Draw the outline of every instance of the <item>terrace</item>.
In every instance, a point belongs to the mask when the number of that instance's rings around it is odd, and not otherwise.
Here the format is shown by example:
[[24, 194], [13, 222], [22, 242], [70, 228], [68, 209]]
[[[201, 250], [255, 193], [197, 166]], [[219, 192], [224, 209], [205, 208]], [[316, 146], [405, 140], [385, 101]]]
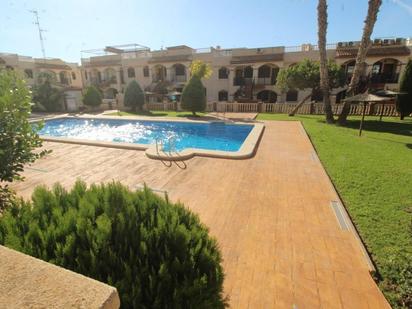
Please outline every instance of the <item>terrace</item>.
[[217, 239], [223, 255], [223, 264], [226, 275], [224, 287], [232, 308], [244, 307], [259, 308], [271, 307], [284, 308], [324, 307], [329, 308], [389, 308], [388, 304], [369, 273], [373, 268], [341, 204], [340, 199], [323, 168], [311, 143], [300, 122], [268, 122], [255, 156], [247, 160], [231, 160], [196, 157], [186, 162], [187, 168], [183, 169], [177, 164], [167, 166], [160, 161], [148, 159], [142, 151], [45, 142], [44, 147], [53, 151], [48, 156], [38, 161], [25, 170], [26, 181], [13, 185], [19, 194], [28, 198], [36, 185], [45, 184], [49, 186], [58, 181], [70, 188], [78, 177], [89, 183], [118, 180], [133, 188], [146, 184], [156, 190], [167, 191], [170, 198], [181, 201], [199, 216]]

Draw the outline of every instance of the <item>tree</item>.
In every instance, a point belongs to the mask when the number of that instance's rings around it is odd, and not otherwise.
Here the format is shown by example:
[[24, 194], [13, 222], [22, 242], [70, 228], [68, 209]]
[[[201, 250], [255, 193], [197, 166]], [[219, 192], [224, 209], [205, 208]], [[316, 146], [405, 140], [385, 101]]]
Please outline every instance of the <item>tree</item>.
[[331, 105], [330, 96], [330, 91], [328, 71], [328, 61], [326, 49], [326, 45], [327, 21], [327, 4], [326, 0], [319, 0], [318, 5], [318, 43], [320, 58], [320, 87], [322, 91], [323, 97], [323, 101], [326, 119], [326, 123], [334, 123], [334, 119]]
[[[291, 89], [311, 89], [311, 93], [304, 98], [303, 98], [289, 115], [289, 116], [293, 116], [304, 103], [314, 94], [320, 90], [320, 73], [319, 62], [314, 61], [307, 59], [305, 59], [295, 65], [280, 70], [277, 79], [276, 87], [278, 87], [284, 91]], [[344, 83], [344, 74], [342, 68], [330, 60], [327, 64], [329, 81], [329, 86], [333, 88], [341, 87]]]
[[[359, 46], [355, 65], [349, 86], [347, 90], [347, 97], [355, 95], [355, 91], [359, 83], [360, 78], [363, 70], [367, 52], [370, 48], [371, 42], [370, 38], [373, 31], [374, 26], [377, 19], [377, 15], [380, 7], [382, 3], [382, 0], [368, 0], [368, 11], [363, 30], [362, 38]], [[338, 125], [345, 125], [348, 116], [350, 111], [350, 102], [345, 102], [341, 113], [338, 118]]]
[[64, 92], [63, 90], [52, 85], [55, 83], [54, 77], [48, 73], [44, 72], [39, 74], [36, 85], [33, 86], [33, 100], [36, 106], [44, 107], [45, 110], [49, 112], [63, 111]]
[[182, 109], [187, 110], [192, 112], [194, 116], [196, 116], [196, 112], [200, 112], [205, 110], [206, 106], [206, 100], [205, 89], [198, 75], [193, 75], [189, 81], [185, 86], [182, 93], [181, 100], [181, 105]]
[[52, 190], [42, 187], [36, 187], [31, 202], [24, 202], [9, 209], [0, 218], [0, 243], [14, 249], [115, 286], [119, 292], [122, 308], [222, 308], [226, 305], [223, 296], [223, 285], [224, 275], [221, 263], [221, 255], [216, 240], [209, 236], [207, 227], [200, 222], [199, 217], [180, 204], [171, 203], [167, 197], [163, 198], [146, 188], [136, 191], [130, 191], [127, 187], [115, 182], [87, 187], [84, 182], [77, 181], [72, 190], [68, 191], [56, 184]]
[[128, 85], [125, 92], [124, 99], [124, 105], [127, 106], [131, 107], [133, 111], [141, 111], [145, 103], [145, 98], [144, 93], [137, 81], [133, 80], [128, 84]]
[[83, 97], [83, 102], [85, 105], [93, 107], [98, 106], [102, 103], [102, 97], [101, 93], [97, 88], [93, 86], [88, 86], [90, 87], [87, 87], [86, 91]]
[[0, 184], [0, 211], [10, 204], [10, 200], [12, 195], [8, 188], [7, 183], [23, 179], [21, 176], [25, 164], [33, 162], [40, 157], [47, 153], [46, 151], [34, 152], [35, 149], [42, 146], [42, 142], [36, 132], [41, 126], [31, 124], [28, 120], [31, 108], [31, 95], [29, 90], [24, 81], [12, 71], [3, 69], [0, 73]]
[[208, 79], [211, 75], [213, 71], [212, 70], [209, 64], [206, 63], [200, 60], [196, 60], [191, 63], [190, 70], [192, 76], [196, 76], [201, 79], [204, 78], [204, 79]]
[[404, 92], [406, 94], [399, 95], [396, 101], [397, 110], [400, 115], [400, 119], [403, 120], [405, 116], [409, 116], [412, 112], [412, 60], [409, 60], [406, 66], [400, 82], [400, 92]]

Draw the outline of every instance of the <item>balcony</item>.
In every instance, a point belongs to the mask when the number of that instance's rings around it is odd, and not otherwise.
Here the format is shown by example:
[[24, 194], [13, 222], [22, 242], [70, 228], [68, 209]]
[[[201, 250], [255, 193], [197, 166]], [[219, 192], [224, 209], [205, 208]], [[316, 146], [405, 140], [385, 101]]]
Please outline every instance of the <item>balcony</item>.
[[187, 81], [186, 75], [176, 75], [172, 77], [172, 82], [174, 82], [183, 83]]
[[257, 84], [260, 85], [275, 85], [276, 83], [276, 77], [274, 76], [270, 77], [258, 77], [257, 80]]
[[253, 78], [251, 77], [234, 77], [233, 81], [233, 85], [236, 86], [243, 86], [249, 84], [251, 84], [253, 82]]
[[397, 73], [381, 73], [377, 74], [372, 74], [370, 80], [372, 84], [377, 84], [394, 83], [398, 83], [399, 78], [399, 74]]

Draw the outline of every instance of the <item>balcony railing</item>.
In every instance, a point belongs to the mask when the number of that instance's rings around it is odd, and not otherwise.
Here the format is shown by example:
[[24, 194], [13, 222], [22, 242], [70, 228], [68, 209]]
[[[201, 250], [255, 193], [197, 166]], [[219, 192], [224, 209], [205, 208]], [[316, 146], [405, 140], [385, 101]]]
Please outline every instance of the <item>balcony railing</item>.
[[276, 77], [272, 76], [274, 77], [258, 77], [257, 80], [257, 84], [260, 85], [272, 85], [276, 84]]
[[233, 81], [233, 85], [236, 86], [243, 86], [247, 84], [251, 84], [253, 82], [253, 78], [238, 77], [234, 77]]
[[397, 73], [394, 74], [390, 73], [389, 74], [385, 73], [382, 73], [378, 74], [372, 74], [371, 77], [371, 83], [377, 84], [390, 83], [398, 83], [399, 78], [399, 74]]
[[187, 80], [186, 75], [176, 75], [172, 77], [172, 81], [175, 82], [186, 82]]

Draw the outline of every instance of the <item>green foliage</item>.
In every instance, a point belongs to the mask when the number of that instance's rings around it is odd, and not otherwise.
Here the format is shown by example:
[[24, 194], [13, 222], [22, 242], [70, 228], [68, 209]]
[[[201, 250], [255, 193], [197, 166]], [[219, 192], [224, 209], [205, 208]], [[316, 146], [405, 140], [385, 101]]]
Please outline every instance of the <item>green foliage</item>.
[[208, 229], [200, 223], [199, 218], [180, 204], [174, 204], [147, 189], [131, 191], [119, 183], [111, 183], [87, 187], [85, 183], [78, 181], [69, 193], [58, 184], [51, 191], [43, 187], [36, 187], [32, 197], [32, 202], [25, 202], [8, 210], [0, 219], [0, 243], [23, 252], [115, 286], [119, 292], [123, 308], [223, 308], [226, 304], [222, 297], [223, 271], [221, 265], [221, 259], [216, 240], [208, 236]]
[[181, 98], [181, 105], [182, 109], [191, 111], [195, 116], [196, 112], [201, 112], [205, 110], [206, 106], [206, 101], [205, 90], [200, 78], [196, 76], [192, 76], [188, 83], [184, 87]]
[[[394, 118], [385, 118], [381, 122], [378, 117], [367, 116], [364, 123], [364, 135], [360, 139], [357, 134], [361, 117], [348, 117], [348, 127], [332, 126], [326, 125], [321, 116], [314, 116], [304, 115], [293, 118], [302, 122], [312, 141], [326, 170], [330, 176], [344, 202], [346, 207], [370, 253], [384, 282], [393, 282], [389, 284], [380, 285], [394, 308], [403, 296], [397, 292], [397, 284], [402, 281], [400, 273], [397, 280], [392, 276], [398, 276], [396, 271], [392, 271], [393, 267], [387, 263], [389, 257], [395, 255], [403, 255], [412, 256], [412, 245], [410, 227], [412, 216], [412, 168], [411, 161], [412, 119], [407, 119], [402, 122]], [[273, 114], [259, 114], [258, 120], [291, 120], [287, 115]], [[411, 267], [406, 265], [406, 259], [397, 259], [396, 262], [400, 268]]]
[[387, 275], [382, 284], [383, 288], [389, 292], [386, 294], [392, 304], [394, 308], [412, 308], [412, 255], [407, 255], [401, 254], [399, 255], [392, 256], [386, 260]]
[[124, 99], [124, 105], [127, 106], [131, 107], [133, 111], [141, 111], [145, 102], [145, 97], [143, 92], [140, 86], [137, 81], [133, 80], [128, 84], [128, 85], [125, 92]]
[[200, 79], [205, 78], [203, 79], [208, 79], [211, 75], [213, 71], [212, 70], [210, 65], [200, 60], [194, 60], [191, 64], [190, 69], [191, 75], [194, 76], [198, 77]]
[[37, 83], [33, 87], [33, 101], [35, 104], [35, 109], [37, 106], [39, 111], [44, 107], [45, 111], [52, 112], [63, 111], [64, 91], [58, 88], [53, 86], [54, 81], [55, 83], [54, 77], [50, 74], [43, 72], [38, 77]]
[[[6, 183], [22, 179], [21, 173], [25, 164], [33, 162], [38, 158], [46, 153], [45, 151], [39, 152], [33, 152], [36, 148], [41, 147], [42, 143], [36, 132], [39, 126], [32, 127], [28, 120], [31, 108], [31, 94], [23, 79], [16, 75], [13, 71], [8, 70], [4, 70], [0, 72], [0, 182]], [[9, 194], [6, 186], [0, 186], [0, 210], [9, 200], [8, 198]]]
[[[280, 70], [277, 76], [277, 81], [276, 86], [285, 91], [289, 89], [304, 89], [309, 88], [313, 91], [320, 89], [320, 66], [319, 62], [305, 59], [300, 62], [292, 66]], [[344, 73], [341, 67], [330, 60], [328, 63], [329, 83], [331, 88], [335, 88], [343, 86], [345, 81], [344, 77]]]
[[398, 96], [397, 103], [397, 109], [400, 114], [402, 120], [405, 116], [409, 116], [412, 112], [412, 60], [409, 60], [406, 66], [402, 77], [400, 83], [400, 92], [404, 92], [407, 94], [400, 95]]
[[94, 86], [91, 86], [87, 87], [86, 91], [83, 97], [83, 103], [88, 106], [93, 106], [91, 107], [99, 106], [102, 102], [102, 95], [100, 91], [95, 87]]

